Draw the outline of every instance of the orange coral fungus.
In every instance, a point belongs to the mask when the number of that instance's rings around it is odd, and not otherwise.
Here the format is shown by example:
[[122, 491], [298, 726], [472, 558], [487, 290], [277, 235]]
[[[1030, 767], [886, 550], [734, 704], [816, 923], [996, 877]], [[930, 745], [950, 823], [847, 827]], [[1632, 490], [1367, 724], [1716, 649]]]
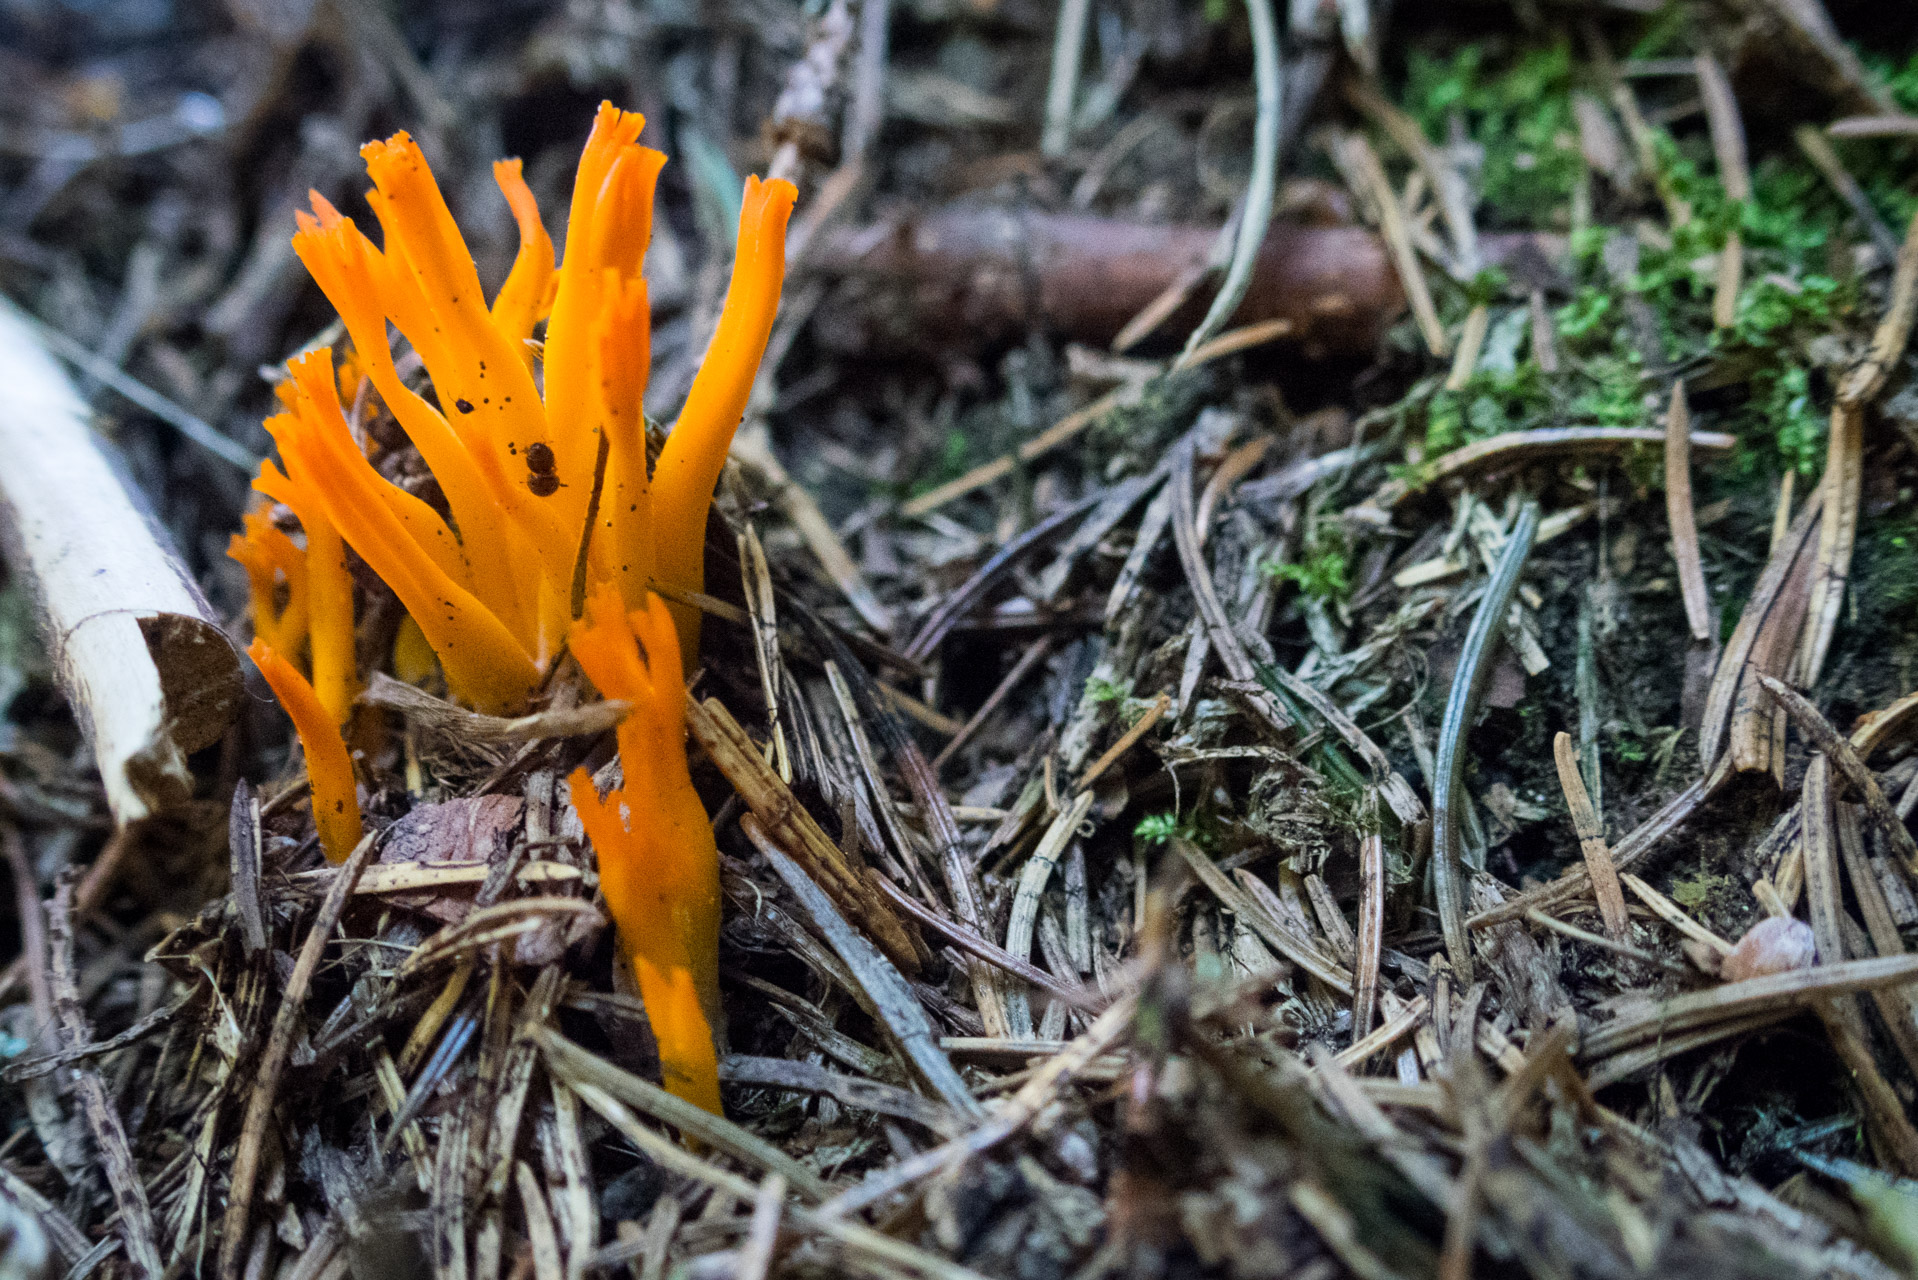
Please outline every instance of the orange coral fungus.
[[353, 767], [337, 722], [308, 682], [292, 664], [257, 637], [247, 650], [292, 720], [305, 748], [313, 814], [323, 850], [330, 862], [341, 863], [361, 840], [362, 828]]
[[227, 555], [246, 569], [250, 590], [250, 617], [254, 635], [282, 654], [295, 655], [304, 649], [307, 637], [306, 552], [273, 523], [270, 510], [262, 507], [243, 515], [243, 532], [231, 536]]
[[[269, 422], [286, 466], [286, 478], [263, 475], [261, 488], [305, 499], [399, 596], [438, 655], [453, 693], [490, 712], [519, 709], [559, 648], [572, 617], [572, 587], [603, 440], [608, 462], [587, 560], [587, 583], [615, 582], [628, 606], [639, 606], [653, 578], [691, 591], [701, 588], [705, 512], [778, 310], [785, 228], [796, 194], [789, 182], [748, 180], [731, 287], [710, 351], [652, 480], [648, 470], [643, 403], [649, 352], [649, 310], [641, 266], [650, 233], [654, 186], [666, 157], [637, 143], [644, 118], [602, 103], [577, 171], [563, 263], [556, 256], [517, 161], [500, 162], [493, 171], [520, 231], [520, 253], [489, 307], [470, 254], [418, 145], [404, 133], [362, 149], [375, 188], [366, 195], [383, 232], [383, 248], [316, 193], [292, 243], [338, 312], [353, 343], [353, 364], [418, 449], [445, 497], [448, 519], [379, 476], [351, 437], [329, 351], [320, 350], [294, 362], [283, 413]], [[404, 384], [390, 352], [389, 324], [409, 342], [432, 382], [431, 400]], [[544, 378], [537, 378], [531, 336], [544, 318]], [[697, 644], [696, 614], [680, 619], [682, 642]]]
[[[412, 617], [394, 662], [423, 677], [419, 640], [432, 647], [452, 694], [493, 715], [518, 713], [566, 642], [603, 693], [636, 704], [619, 733], [626, 782], [616, 797], [601, 802], [585, 775], [574, 776], [574, 799], [601, 857], [601, 882], [653, 1022], [670, 1088], [705, 1108], [719, 1109], [712, 1026], [717, 1010], [718, 863], [709, 822], [686, 770], [682, 664], [698, 646], [698, 613], [665, 606], [650, 586], [702, 590], [706, 520], [714, 488], [745, 407], [778, 309], [794, 187], [784, 180], [747, 180], [730, 289], [708, 351], [653, 474], [647, 459], [648, 294], [642, 272], [662, 154], [638, 144], [643, 118], [602, 103], [578, 165], [561, 262], [516, 160], [493, 169], [519, 231], [518, 258], [489, 305], [469, 251], [419, 146], [404, 133], [363, 147], [381, 245], [315, 192], [292, 245], [339, 314], [353, 346], [348, 372], [323, 348], [291, 361], [280, 413], [268, 421], [284, 470], [266, 463], [255, 486], [295, 511], [306, 533], [297, 567], [260, 518], [234, 550], [253, 578], [255, 631], [267, 645], [295, 646], [300, 616], [276, 603], [283, 584], [304, 610], [314, 684], [263, 645], [257, 647], [307, 746], [323, 834], [345, 814], [321, 803], [352, 792], [336, 728], [354, 694], [352, 599], [341, 540], [393, 591]], [[356, 438], [341, 401], [348, 394], [384, 404], [431, 471], [445, 506], [433, 506], [382, 476]], [[404, 382], [392, 353], [391, 329], [409, 344], [431, 383], [430, 397]], [[574, 622], [575, 576], [583, 568], [592, 621]]]
[[603, 801], [583, 768], [568, 779], [573, 801], [597, 853], [601, 888], [619, 932], [622, 952], [632, 967], [658, 1044], [666, 1088], [711, 1112], [720, 1111], [713, 1027], [718, 1014], [717, 947], [720, 916], [718, 858], [709, 821], [690, 779], [685, 754], [685, 695], [676, 630], [663, 601], [653, 595], [629, 614], [616, 587], [606, 583], [590, 602], [587, 619], [573, 626], [570, 643], [577, 660], [603, 693], [632, 702], [632, 711], [618, 729], [623, 785]]

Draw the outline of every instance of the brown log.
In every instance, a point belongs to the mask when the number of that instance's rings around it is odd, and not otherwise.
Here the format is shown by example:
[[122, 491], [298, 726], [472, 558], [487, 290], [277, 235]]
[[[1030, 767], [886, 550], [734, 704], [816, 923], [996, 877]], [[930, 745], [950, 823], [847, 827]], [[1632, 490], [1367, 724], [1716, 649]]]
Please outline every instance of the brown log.
[[[1075, 340], [1103, 345], [1174, 282], [1204, 265], [1217, 237], [1217, 228], [1197, 225], [1154, 225], [1103, 217], [966, 206], [926, 212], [863, 228], [843, 228], [826, 234], [814, 251], [813, 266], [844, 278], [836, 298], [818, 311], [814, 330], [828, 347], [848, 353], [921, 349], [975, 348], [1017, 339], [1035, 327]], [[1364, 228], [1273, 225], [1244, 302], [1230, 322], [1239, 325], [1285, 318], [1310, 355], [1368, 352], [1406, 305], [1404, 292], [1381, 240]], [[1563, 253], [1559, 246], [1530, 237], [1488, 237], [1487, 258], [1531, 277], [1537, 264], [1513, 261], [1515, 255], [1546, 261]], [[1210, 290], [1203, 286], [1159, 331], [1182, 337], [1203, 311]]]

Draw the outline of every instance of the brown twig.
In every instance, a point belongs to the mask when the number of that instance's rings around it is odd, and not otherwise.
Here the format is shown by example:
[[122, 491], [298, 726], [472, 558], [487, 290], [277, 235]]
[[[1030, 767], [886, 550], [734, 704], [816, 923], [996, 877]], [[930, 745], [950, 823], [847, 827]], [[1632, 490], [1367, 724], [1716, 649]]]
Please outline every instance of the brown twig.
[[[125, 1126], [98, 1070], [89, 1061], [70, 1067], [77, 1103], [92, 1133], [119, 1213], [119, 1230], [130, 1263], [147, 1280], [160, 1280], [162, 1271], [154, 1223], [144, 1183], [131, 1153]], [[47, 918], [48, 989], [66, 1052], [83, 1049], [92, 1040], [92, 1030], [82, 1005], [74, 968], [74, 879], [63, 875], [56, 887]]]
[[1868, 812], [1884, 834], [1892, 849], [1914, 873], [1918, 875], [1918, 844], [1887, 800], [1875, 777], [1845, 738], [1836, 731], [1810, 701], [1781, 681], [1761, 673], [1757, 679], [1780, 704], [1815, 748], [1829, 757], [1832, 764], [1860, 794]]
[[919, 960], [909, 934], [862, 873], [864, 869], [853, 867], [763, 757], [741, 726], [717, 699], [688, 699], [687, 718], [691, 735], [759, 819], [763, 830], [785, 851], [800, 860], [813, 878], [829, 886], [836, 901], [876, 940], [888, 957], [912, 974], [918, 972]]
[[1617, 873], [1604, 839], [1601, 821], [1593, 806], [1578, 766], [1577, 754], [1569, 733], [1559, 732], [1554, 739], [1554, 757], [1558, 775], [1579, 840], [1586, 867], [1607, 933], [1616, 943], [1628, 943], [1630, 939], [1629, 917]]

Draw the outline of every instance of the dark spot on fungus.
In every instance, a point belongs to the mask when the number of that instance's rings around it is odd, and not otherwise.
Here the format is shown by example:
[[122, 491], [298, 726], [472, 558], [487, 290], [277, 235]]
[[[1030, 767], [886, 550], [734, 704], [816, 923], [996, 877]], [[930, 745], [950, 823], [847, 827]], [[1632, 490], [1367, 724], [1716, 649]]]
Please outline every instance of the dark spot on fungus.
[[535, 496], [548, 497], [554, 494], [561, 485], [556, 475], [548, 474], [534, 474], [528, 478], [528, 487]]
[[463, 398], [455, 399], [455, 406], [462, 414], [474, 412], [474, 407], [471, 402]]

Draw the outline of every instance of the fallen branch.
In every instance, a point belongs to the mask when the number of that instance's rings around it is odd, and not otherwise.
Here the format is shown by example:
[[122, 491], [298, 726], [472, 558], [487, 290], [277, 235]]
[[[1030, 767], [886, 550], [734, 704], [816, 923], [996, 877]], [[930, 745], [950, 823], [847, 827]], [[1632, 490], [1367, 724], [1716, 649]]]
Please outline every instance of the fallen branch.
[[18, 312], [0, 300], [0, 452], [9, 462], [0, 472], [0, 538], [9, 566], [29, 584], [55, 674], [92, 746], [113, 818], [121, 826], [166, 814], [190, 800], [194, 788], [186, 757], [220, 740], [237, 711], [242, 689], [238, 657], [196, 586], [124, 487], [89, 428], [87, 408]]
[[[833, 320], [816, 325], [822, 342], [850, 353], [955, 345], [984, 346], [1018, 337], [1037, 325], [1067, 337], [1103, 345], [1183, 274], [1205, 266], [1217, 228], [1188, 225], [1151, 225], [1109, 218], [976, 208], [935, 210], [889, 224], [829, 231], [816, 248], [810, 265], [826, 273], [851, 278], [856, 287], [825, 310]], [[1245, 298], [1229, 321], [1236, 325], [1286, 318], [1308, 353], [1369, 352], [1405, 305], [1405, 296], [1382, 241], [1365, 228], [1273, 225], [1253, 269]], [[1563, 256], [1563, 242], [1547, 235], [1487, 235], [1480, 242], [1487, 262], [1526, 277], [1553, 274], [1551, 264]], [[1198, 303], [1192, 300], [1163, 322], [1172, 332], [1197, 319]]]

